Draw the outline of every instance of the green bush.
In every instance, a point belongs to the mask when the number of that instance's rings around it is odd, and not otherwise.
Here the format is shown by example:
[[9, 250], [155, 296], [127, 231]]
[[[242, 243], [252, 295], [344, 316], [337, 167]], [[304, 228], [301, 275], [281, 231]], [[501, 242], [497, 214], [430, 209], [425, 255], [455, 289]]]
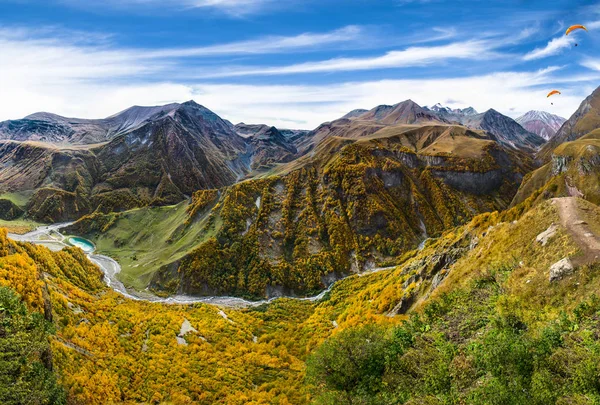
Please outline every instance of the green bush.
[[325, 341], [306, 362], [309, 381], [317, 392], [317, 403], [356, 404], [530, 404], [600, 404], [600, 302], [595, 295], [577, 305], [571, 314], [563, 313], [556, 319], [528, 325], [520, 316], [521, 309], [510, 296], [503, 293], [502, 277], [491, 277], [495, 282], [473, 283], [468, 290], [457, 290], [439, 297], [424, 308], [423, 315], [413, 314], [409, 320], [389, 330], [373, 326], [346, 330]]

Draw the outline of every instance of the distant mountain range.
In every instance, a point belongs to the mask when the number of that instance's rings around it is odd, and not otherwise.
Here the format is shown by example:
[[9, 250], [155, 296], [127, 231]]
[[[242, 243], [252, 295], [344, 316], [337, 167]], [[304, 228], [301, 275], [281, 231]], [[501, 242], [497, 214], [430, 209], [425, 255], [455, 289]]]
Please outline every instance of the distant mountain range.
[[564, 123], [566, 119], [559, 116], [542, 111], [538, 111], [532, 110], [516, 119], [517, 122], [524, 128], [530, 132], [534, 133], [545, 139], [546, 141], [553, 137]]
[[312, 154], [321, 143], [332, 137], [351, 139], [398, 134], [415, 127], [460, 125], [485, 132], [490, 139], [516, 151], [530, 154], [544, 142], [542, 138], [526, 130], [513, 120], [493, 110], [479, 114], [473, 108], [451, 109], [438, 104], [430, 108], [420, 106], [410, 99], [394, 105], [381, 105], [368, 110], [354, 110], [339, 119], [321, 125], [312, 131], [280, 129], [263, 124], [233, 124], [193, 101], [153, 107], [135, 106], [104, 119], [86, 119], [68, 118], [49, 113], [35, 113], [23, 119], [0, 122], [0, 193], [19, 193], [27, 196], [27, 205], [22, 207], [31, 217], [41, 221], [71, 220], [98, 209], [103, 212], [119, 211], [141, 206], [170, 204], [183, 200], [197, 190], [227, 186], [260, 172], [267, 173], [280, 165], [289, 163]]
[[432, 107], [421, 107], [410, 99], [394, 105], [380, 105], [370, 110], [358, 109], [350, 112], [341, 118], [321, 125], [309, 133], [299, 146], [299, 150], [306, 150], [317, 144], [323, 139], [329, 136], [340, 136], [350, 138], [369, 136], [386, 127], [403, 125], [448, 124], [462, 125], [472, 129], [483, 130], [495, 137], [497, 141], [508, 147], [520, 149], [536, 150], [546, 141], [534, 133], [528, 131], [511, 118], [491, 109], [483, 113], [479, 113], [471, 107], [463, 109], [453, 109], [437, 104]]
[[433, 111], [439, 115], [444, 117], [452, 121], [460, 122], [461, 118], [466, 116], [470, 116], [478, 114], [478, 113], [473, 107], [469, 107], [464, 109], [453, 109], [449, 107], [444, 106], [438, 103], [431, 107], [426, 106], [423, 108], [428, 110]]

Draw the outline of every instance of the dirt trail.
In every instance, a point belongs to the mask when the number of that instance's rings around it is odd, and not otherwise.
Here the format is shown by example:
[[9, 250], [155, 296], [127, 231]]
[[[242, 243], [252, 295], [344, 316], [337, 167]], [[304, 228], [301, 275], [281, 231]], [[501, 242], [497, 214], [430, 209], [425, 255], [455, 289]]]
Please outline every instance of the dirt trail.
[[553, 203], [557, 206], [561, 221], [562, 226], [566, 228], [583, 253], [583, 256], [579, 256], [572, 258], [573, 264], [578, 265], [583, 265], [592, 263], [600, 260], [600, 237], [593, 232], [580, 214], [580, 210], [577, 204], [577, 198], [573, 197], [566, 197], [562, 198], [557, 198], [553, 199]]

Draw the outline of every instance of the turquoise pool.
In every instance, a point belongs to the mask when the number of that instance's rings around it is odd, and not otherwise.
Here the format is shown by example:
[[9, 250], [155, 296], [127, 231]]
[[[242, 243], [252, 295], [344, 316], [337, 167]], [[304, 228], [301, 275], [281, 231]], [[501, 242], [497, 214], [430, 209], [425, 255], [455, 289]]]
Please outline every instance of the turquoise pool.
[[84, 252], [89, 253], [93, 252], [95, 249], [95, 247], [93, 243], [86, 239], [78, 237], [70, 237], [68, 240], [71, 245], [76, 246], [82, 249]]

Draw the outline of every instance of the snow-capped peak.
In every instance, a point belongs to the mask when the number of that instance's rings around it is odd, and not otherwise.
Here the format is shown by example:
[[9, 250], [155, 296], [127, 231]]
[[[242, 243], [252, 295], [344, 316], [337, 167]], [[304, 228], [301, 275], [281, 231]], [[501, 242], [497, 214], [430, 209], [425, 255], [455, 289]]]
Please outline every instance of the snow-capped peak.
[[462, 109], [459, 108], [453, 109], [447, 106], [445, 106], [440, 103], [437, 103], [431, 107], [423, 107], [426, 109], [442, 114], [448, 114], [462, 116], [474, 115], [478, 113], [473, 107], [469, 107]]
[[560, 128], [566, 120], [559, 116], [543, 111], [531, 110], [515, 120], [527, 130], [540, 136], [547, 140], [551, 138]]

